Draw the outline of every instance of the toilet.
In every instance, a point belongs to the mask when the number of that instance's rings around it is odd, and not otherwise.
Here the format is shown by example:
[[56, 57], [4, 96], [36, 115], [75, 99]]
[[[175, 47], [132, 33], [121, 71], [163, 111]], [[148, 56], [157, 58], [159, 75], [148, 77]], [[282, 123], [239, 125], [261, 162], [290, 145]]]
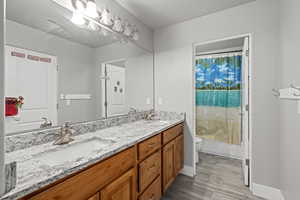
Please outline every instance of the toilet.
[[201, 138], [197, 137], [195, 137], [195, 144], [196, 142], [195, 149], [195, 155], [196, 163], [200, 162], [199, 161], [199, 153], [201, 149], [202, 143], [203, 140]]

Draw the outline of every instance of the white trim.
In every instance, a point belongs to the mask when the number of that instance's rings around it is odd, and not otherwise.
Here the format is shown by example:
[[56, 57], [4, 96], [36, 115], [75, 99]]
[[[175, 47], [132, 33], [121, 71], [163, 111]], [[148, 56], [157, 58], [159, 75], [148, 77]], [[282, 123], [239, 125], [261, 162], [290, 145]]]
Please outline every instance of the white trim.
[[271, 200], [284, 200], [284, 197], [281, 190], [279, 190], [279, 189], [264, 185], [253, 183], [252, 186], [252, 190], [253, 194], [259, 197], [266, 198], [264, 199]]
[[184, 165], [184, 167], [180, 172], [180, 174], [182, 174], [190, 177], [194, 177], [195, 176], [194, 169], [193, 167], [186, 165]]
[[225, 57], [238, 56], [242, 56], [242, 52], [231, 52], [227, 53], [215, 54], [210, 54], [196, 55], [195, 58], [198, 59], [213, 58], [220, 58]]
[[196, 57], [195, 59], [196, 53], [196, 46], [193, 45], [192, 48], [192, 83], [191, 87], [194, 89], [192, 93], [192, 109], [191, 114], [192, 112], [191, 130], [192, 135], [193, 139], [192, 142], [193, 140], [192, 148], [193, 146], [193, 173], [195, 176], [196, 172], [196, 166], [199, 159], [198, 158], [196, 155], [196, 117], [196, 89], [195, 84], [196, 86], [195, 73], [195, 65]]
[[209, 154], [219, 156], [233, 159], [242, 160], [241, 156], [237, 155], [230, 154], [217, 152], [214, 151], [202, 150], [200, 152]]
[[[252, 72], [252, 58], [253, 60], [252, 53], [253, 46], [252, 39], [252, 34], [250, 33], [244, 33], [246, 34], [235, 35], [237, 36], [226, 37], [221, 39], [211, 40], [203, 42], [195, 42], [191, 45], [193, 45], [193, 54], [192, 56], [193, 60], [192, 64], [193, 68], [193, 72], [192, 83], [193, 83], [192, 87], [195, 88], [195, 75], [194, 77], [195, 71], [194, 67], [195, 59], [196, 47], [200, 45], [203, 45], [218, 42], [234, 39], [249, 37], [249, 89], [249, 139], [249, 147], [250, 173], [250, 178], [249, 182], [250, 182], [249, 186], [251, 191], [252, 191], [253, 175], [253, 171], [254, 161], [252, 157], [252, 105], [252, 95], [251, 91], [252, 87], [252, 78], [251, 80]], [[195, 150], [195, 144], [196, 130], [196, 111], [195, 113], [196, 108], [195, 95], [193, 91], [193, 100], [192, 98], [193, 104], [193, 118], [194, 118], [192, 126], [193, 140], [193, 144]], [[196, 171], [196, 160], [195, 158], [194, 160], [194, 168]]]
[[237, 159], [242, 160], [243, 158], [243, 150], [241, 145], [235, 145], [223, 143], [216, 141], [202, 138], [201, 149], [200, 147], [200, 152], [216, 155], [224, 157]]
[[196, 56], [200, 54], [200, 55], [205, 54], [217, 54], [221, 52], [234, 51], [242, 51], [243, 49], [242, 45], [241, 47], [236, 47], [221, 49], [212, 51], [200, 52], [196, 52], [195, 54]]
[[5, 103], [4, 93], [5, 83], [4, 78], [5, 70], [4, 47], [5, 41], [6, 27], [5, 20], [6, 16], [5, 7], [6, 1], [1, 1], [0, 4], [0, 31], [0, 61], [0, 196], [4, 193], [5, 189], [5, 184], [4, 159], [5, 161], [4, 146], [5, 125], [4, 122], [4, 101]]

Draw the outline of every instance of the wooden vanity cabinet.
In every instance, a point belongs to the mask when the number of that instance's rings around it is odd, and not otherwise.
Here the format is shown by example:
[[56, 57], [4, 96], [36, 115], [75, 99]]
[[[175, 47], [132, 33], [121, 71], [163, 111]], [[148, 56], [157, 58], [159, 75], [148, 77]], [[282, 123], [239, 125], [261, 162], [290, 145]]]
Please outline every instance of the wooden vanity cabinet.
[[171, 184], [175, 178], [175, 166], [174, 168], [175, 160], [174, 156], [175, 154], [175, 149], [174, 140], [163, 147], [163, 173], [162, 171], [163, 177], [163, 191], [165, 192], [167, 189]]
[[132, 169], [126, 173], [116, 180], [114, 181], [110, 184], [100, 191], [101, 196], [101, 200], [132, 200], [136, 199], [136, 182], [135, 173], [134, 169]]
[[162, 172], [163, 180], [163, 192], [165, 192], [175, 179], [176, 177], [183, 167], [183, 157], [184, 149], [183, 147], [184, 143], [183, 130], [183, 126], [184, 125], [180, 124], [164, 132], [163, 133], [163, 139], [164, 145], [162, 151], [162, 156], [163, 168]]
[[71, 175], [30, 194], [19, 200], [160, 200], [162, 193], [166, 191], [180, 171], [183, 167], [183, 125], [180, 124], [171, 128], [117, 154], [78, 172]]
[[174, 164], [175, 176], [177, 176], [182, 169], [183, 168], [183, 164], [184, 160], [183, 161], [184, 155], [184, 148], [183, 150], [184, 144], [184, 138], [182, 133], [181, 135], [177, 137], [174, 141]]
[[89, 198], [88, 200], [100, 200], [100, 195], [101, 194], [97, 193], [96, 194]]
[[116, 180], [131, 169], [135, 168], [136, 162], [136, 152], [134, 146], [120, 153], [92, 166], [66, 178], [64, 180], [60, 180], [55, 183], [40, 190], [21, 199], [40, 200], [87, 200], [90, 198], [96, 198], [98, 192], [99, 192], [108, 185]]

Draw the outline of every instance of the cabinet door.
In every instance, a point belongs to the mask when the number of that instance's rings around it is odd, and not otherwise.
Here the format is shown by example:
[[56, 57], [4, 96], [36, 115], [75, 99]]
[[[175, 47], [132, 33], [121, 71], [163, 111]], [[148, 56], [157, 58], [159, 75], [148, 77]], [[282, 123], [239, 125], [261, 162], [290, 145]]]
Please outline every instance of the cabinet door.
[[101, 191], [101, 200], [135, 200], [136, 196], [136, 177], [134, 169], [129, 170], [129, 171], [107, 186], [102, 190]]
[[99, 193], [98, 193], [94, 195], [87, 200], [100, 200], [99, 195]]
[[174, 144], [174, 140], [163, 147], [163, 190], [166, 191], [167, 189], [173, 181], [175, 177], [174, 164], [174, 154], [175, 148], [174, 150], [175, 145]]
[[178, 174], [183, 167], [184, 150], [183, 146], [184, 144], [184, 139], [183, 135], [181, 135], [175, 139], [174, 144], [175, 146], [174, 161], [175, 174], [178, 175]]

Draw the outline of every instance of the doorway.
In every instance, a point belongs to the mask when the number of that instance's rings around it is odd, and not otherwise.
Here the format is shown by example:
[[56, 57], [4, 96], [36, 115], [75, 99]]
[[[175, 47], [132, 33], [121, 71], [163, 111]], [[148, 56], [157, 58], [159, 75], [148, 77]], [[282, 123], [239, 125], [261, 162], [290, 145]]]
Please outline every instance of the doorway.
[[102, 97], [103, 105], [102, 110], [105, 112], [101, 112], [106, 116], [103, 117], [109, 117], [121, 115], [128, 113], [125, 101], [126, 99], [126, 86], [125, 82], [126, 70], [126, 60], [117, 60], [119, 61], [115, 61], [104, 63], [103, 62], [102, 67], [101, 71], [103, 78], [104, 76], [102, 83], [102, 89], [101, 91], [103, 92]]
[[[24, 99], [24, 105], [20, 106], [17, 113], [13, 115], [5, 117], [5, 132], [9, 134], [26, 130], [39, 129], [44, 119], [51, 122], [53, 126], [57, 126], [57, 57], [43, 53], [38, 52], [31, 50], [19, 48], [13, 46], [5, 45], [5, 59], [6, 63], [5, 78], [5, 97], [14, 99], [20, 97]], [[35, 78], [32, 78], [33, 73]]]
[[250, 62], [250, 35], [241, 36], [203, 43], [194, 45], [194, 63], [195, 69], [194, 73], [195, 97], [195, 121], [196, 137], [202, 139], [201, 152], [209, 153], [242, 160], [243, 166], [244, 185], [250, 185], [250, 145], [250, 111], [249, 90], [250, 86], [249, 82], [250, 78], [249, 68]]

